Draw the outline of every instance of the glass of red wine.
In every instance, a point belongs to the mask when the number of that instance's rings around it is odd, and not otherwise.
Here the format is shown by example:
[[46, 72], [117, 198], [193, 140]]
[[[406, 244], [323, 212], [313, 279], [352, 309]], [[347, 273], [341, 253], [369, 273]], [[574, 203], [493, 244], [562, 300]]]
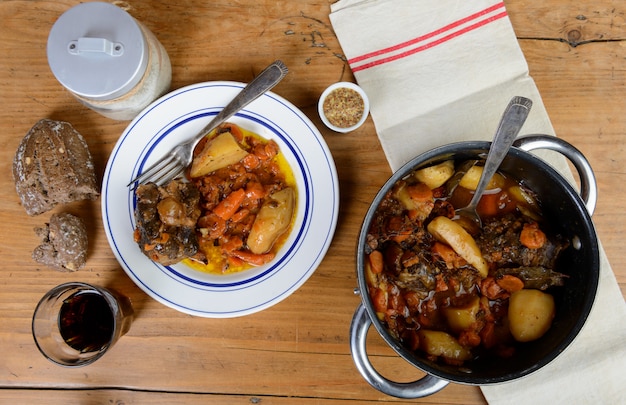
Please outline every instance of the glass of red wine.
[[36, 345], [44, 356], [53, 362], [63, 366], [71, 367], [84, 366], [92, 363], [101, 357], [123, 335], [129, 330], [133, 319], [133, 310], [128, 299], [110, 290], [80, 282], [71, 282], [57, 286], [44, 295], [35, 309], [32, 324], [32, 332]]

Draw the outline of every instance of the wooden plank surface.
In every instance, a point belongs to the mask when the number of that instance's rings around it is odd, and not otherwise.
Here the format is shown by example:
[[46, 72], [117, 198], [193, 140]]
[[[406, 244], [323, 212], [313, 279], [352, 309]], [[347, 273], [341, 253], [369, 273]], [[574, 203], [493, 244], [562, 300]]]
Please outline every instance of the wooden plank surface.
[[[230, 319], [202, 319], [176, 312], [147, 297], [123, 272], [110, 250], [102, 227], [99, 201], [78, 203], [62, 208], [83, 217], [89, 226], [90, 250], [87, 266], [75, 274], [59, 273], [36, 264], [29, 257], [38, 240], [32, 229], [46, 222], [51, 213], [29, 218], [19, 204], [11, 176], [12, 157], [22, 137], [41, 117], [69, 121], [86, 137], [101, 177], [111, 149], [128, 123], [109, 120], [80, 105], [54, 79], [47, 64], [45, 49], [49, 29], [61, 13], [79, 1], [0, 1], [0, 49], [4, 50], [0, 63], [0, 220], [5, 230], [0, 235], [0, 252], [4, 260], [0, 285], [0, 402], [44, 403], [197, 403], [330, 404], [379, 401], [460, 404], [485, 404], [479, 388], [452, 384], [435, 395], [418, 401], [402, 401], [374, 391], [358, 374], [350, 357], [348, 326], [360, 299], [352, 293], [356, 286], [355, 245], [361, 222], [372, 198], [390, 173], [370, 119], [359, 131], [341, 136], [324, 129], [316, 113], [317, 97], [330, 82], [353, 79], [328, 20], [330, 1], [316, 0], [125, 1], [116, 2], [151, 29], [168, 50], [173, 66], [172, 89], [207, 80], [248, 81], [273, 59], [282, 58], [292, 71], [274, 91], [300, 107], [321, 130], [336, 162], [341, 192], [340, 218], [332, 246], [318, 270], [301, 289], [280, 304], [252, 316]], [[625, 6], [616, 0], [577, 5], [565, 0], [534, 2], [511, 0], [505, 2], [522, 48], [558, 135], [576, 145], [589, 158], [597, 176], [600, 197], [593, 221], [624, 295], [626, 291], [626, 262], [621, 254], [626, 220], [621, 201], [626, 180], [624, 131], [626, 120]], [[115, 288], [132, 299], [137, 315], [129, 333], [104, 357], [90, 367], [74, 370], [60, 368], [46, 361], [35, 348], [29, 327], [36, 302], [49, 288], [72, 279]], [[398, 358], [375, 333], [370, 333], [368, 345], [374, 365], [387, 377], [409, 382], [422, 374]]]

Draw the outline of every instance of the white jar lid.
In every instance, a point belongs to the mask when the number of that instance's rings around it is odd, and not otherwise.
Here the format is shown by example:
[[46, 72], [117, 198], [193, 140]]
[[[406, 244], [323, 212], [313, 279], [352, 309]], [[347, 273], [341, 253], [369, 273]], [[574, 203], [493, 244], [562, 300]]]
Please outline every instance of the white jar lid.
[[100, 2], [89, 2], [75, 6], [64, 13], [54, 24], [49, 34], [47, 46], [48, 63], [57, 80], [66, 88], [77, 95], [94, 100], [109, 100], [120, 97], [132, 89], [142, 79], [147, 67], [149, 56], [148, 45], [139, 25], [127, 12], [112, 4]]

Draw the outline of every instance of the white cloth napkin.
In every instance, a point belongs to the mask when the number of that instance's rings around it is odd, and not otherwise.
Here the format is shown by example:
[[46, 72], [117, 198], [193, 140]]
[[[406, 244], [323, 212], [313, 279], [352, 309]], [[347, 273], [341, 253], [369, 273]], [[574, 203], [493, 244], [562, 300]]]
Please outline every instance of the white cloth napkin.
[[[548, 116], [518, 43], [503, 2], [495, 0], [341, 0], [331, 5], [330, 20], [358, 84], [364, 89], [370, 100], [371, 115], [380, 141], [392, 170], [396, 170], [412, 158], [434, 147], [463, 140], [491, 140], [505, 107], [513, 96], [526, 96], [534, 102], [531, 112], [520, 134], [541, 133], [555, 135]], [[535, 373], [510, 383], [481, 387], [485, 397], [490, 404], [616, 404], [626, 402], [626, 305], [605, 254], [601, 248], [601, 276], [597, 298], [586, 325], [571, 346], [555, 360]], [[573, 183], [573, 177], [565, 158], [553, 153], [539, 154]]]

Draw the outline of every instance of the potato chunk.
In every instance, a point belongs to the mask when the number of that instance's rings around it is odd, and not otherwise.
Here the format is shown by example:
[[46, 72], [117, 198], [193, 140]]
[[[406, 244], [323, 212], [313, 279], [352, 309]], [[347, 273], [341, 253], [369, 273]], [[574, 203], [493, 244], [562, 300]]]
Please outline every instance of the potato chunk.
[[529, 289], [522, 289], [512, 294], [510, 298], [508, 313], [511, 334], [517, 341], [526, 342], [538, 339], [545, 334], [550, 327], [555, 314], [555, 307], [554, 298], [549, 294], [539, 290]]
[[[464, 188], [470, 190], [476, 190], [481, 176], [482, 176], [483, 168], [482, 166], [472, 166], [465, 174], [460, 180], [459, 185]], [[486, 189], [489, 190], [500, 188], [504, 186], [505, 181], [503, 176], [496, 172], [487, 185]]]
[[427, 353], [434, 356], [440, 356], [451, 359], [464, 361], [472, 358], [470, 350], [463, 346], [452, 336], [447, 333], [440, 331], [422, 329], [418, 331], [418, 335], [421, 349]]
[[246, 156], [248, 152], [239, 146], [237, 142], [230, 132], [223, 132], [214, 138], [208, 141], [204, 146], [203, 150], [193, 159], [190, 172], [190, 176], [194, 178], [202, 176], [224, 167], [238, 162]]
[[476, 322], [476, 317], [480, 308], [480, 300], [478, 296], [473, 296], [471, 300], [464, 305], [457, 307], [449, 307], [443, 308], [443, 312], [448, 324], [453, 331], [458, 333], [469, 328], [472, 324]]
[[430, 214], [434, 206], [434, 199], [432, 190], [425, 183], [417, 183], [408, 185], [406, 184], [398, 188], [395, 193], [395, 197], [401, 202], [406, 209], [413, 211], [416, 217], [421, 221], [425, 220]]
[[528, 192], [518, 185], [508, 188], [508, 194], [518, 203], [517, 206], [520, 211], [525, 215], [537, 221], [541, 221], [541, 210], [535, 198]]
[[269, 200], [264, 203], [256, 217], [247, 240], [247, 244], [249, 249], [252, 253], [259, 254], [265, 253], [269, 251], [279, 236], [283, 234], [289, 227], [293, 213], [295, 202], [295, 194], [293, 189], [288, 187], [269, 196]]
[[435, 218], [428, 224], [427, 229], [437, 240], [450, 246], [455, 252], [466, 260], [470, 264], [477, 269], [482, 278], [486, 277], [488, 273], [488, 265], [481, 252], [476, 242], [470, 234], [460, 225], [454, 221], [444, 216], [440, 216]]
[[447, 160], [447, 161], [415, 171], [414, 177], [421, 182], [427, 185], [431, 190], [441, 186], [454, 175], [454, 160]]

